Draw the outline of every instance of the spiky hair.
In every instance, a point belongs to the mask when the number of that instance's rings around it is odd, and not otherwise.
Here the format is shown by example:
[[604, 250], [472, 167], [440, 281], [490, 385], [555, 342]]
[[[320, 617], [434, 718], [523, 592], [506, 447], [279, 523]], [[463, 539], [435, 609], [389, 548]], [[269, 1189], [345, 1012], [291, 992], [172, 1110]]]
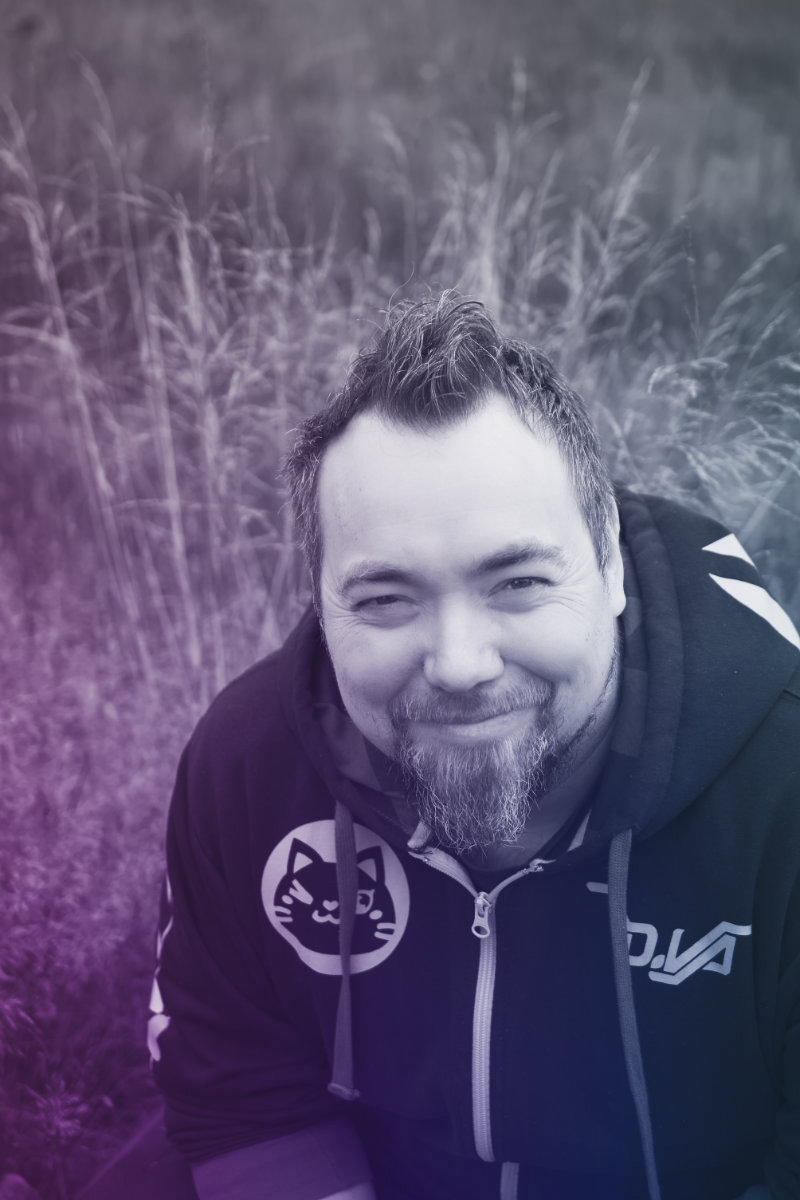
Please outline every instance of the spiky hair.
[[602, 571], [606, 570], [610, 549], [609, 520], [614, 508], [613, 486], [601, 454], [597, 435], [581, 397], [571, 389], [542, 352], [519, 340], [503, 338], [483, 304], [449, 290], [438, 298], [397, 304], [390, 310], [383, 328], [353, 361], [342, 388], [323, 409], [300, 425], [297, 438], [284, 467], [303, 547], [311, 575], [314, 600], [318, 610], [322, 549], [318, 496], [318, 472], [326, 449], [360, 413], [374, 412], [390, 423], [422, 430], [454, 424], [478, 410], [492, 392], [501, 394], [530, 431], [554, 439], [565, 462]]

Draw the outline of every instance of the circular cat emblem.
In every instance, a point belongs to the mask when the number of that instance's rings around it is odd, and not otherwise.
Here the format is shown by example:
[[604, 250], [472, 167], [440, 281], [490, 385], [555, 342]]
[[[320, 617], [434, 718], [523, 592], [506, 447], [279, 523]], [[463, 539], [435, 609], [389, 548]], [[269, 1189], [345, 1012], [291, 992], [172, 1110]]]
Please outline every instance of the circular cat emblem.
[[[326, 975], [341, 975], [339, 948], [339, 906], [336, 873], [334, 820], [330, 819], [306, 823], [286, 835], [272, 851], [263, 870], [261, 892], [266, 915], [276, 931], [292, 945], [302, 961], [313, 970]], [[352, 940], [351, 971], [355, 974], [373, 968], [385, 960], [397, 946], [405, 931], [409, 910], [409, 888], [399, 857], [382, 838], [362, 825], [354, 824], [357, 864], [357, 901]]]

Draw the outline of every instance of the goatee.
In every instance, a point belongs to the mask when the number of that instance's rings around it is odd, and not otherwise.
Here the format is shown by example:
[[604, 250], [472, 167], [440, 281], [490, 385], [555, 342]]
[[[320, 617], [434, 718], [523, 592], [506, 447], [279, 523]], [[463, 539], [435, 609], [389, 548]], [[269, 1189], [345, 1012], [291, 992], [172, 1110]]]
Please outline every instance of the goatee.
[[[464, 696], [416, 702], [405, 700], [395, 705], [392, 714], [396, 735], [395, 756], [403, 774], [410, 803], [440, 843], [457, 854], [516, 842], [523, 832], [533, 805], [551, 785], [558, 766], [552, 727], [552, 688], [546, 685], [507, 692], [501, 700]], [[507, 712], [528, 708], [536, 712], [536, 727], [521, 737], [506, 737], [482, 741], [472, 745], [424, 744], [412, 738], [412, 722], [443, 723], [481, 720]]]
[[419, 818], [429, 827], [438, 841], [457, 854], [516, 842], [526, 826], [532, 806], [547, 789], [551, 742], [547, 733], [538, 733], [525, 745], [523, 754], [510, 739], [497, 740], [486, 745], [432, 750], [414, 744], [407, 736], [401, 740], [399, 758], [410, 801]]

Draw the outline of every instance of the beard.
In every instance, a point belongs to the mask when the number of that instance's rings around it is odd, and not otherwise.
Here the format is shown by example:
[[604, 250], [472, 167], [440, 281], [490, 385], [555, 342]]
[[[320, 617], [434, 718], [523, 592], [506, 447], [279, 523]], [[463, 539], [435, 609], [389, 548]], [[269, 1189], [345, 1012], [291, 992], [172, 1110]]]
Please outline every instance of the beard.
[[[516, 842], [523, 832], [532, 808], [561, 775], [567, 748], [559, 747], [554, 724], [554, 688], [550, 683], [514, 688], [495, 698], [470, 693], [417, 701], [406, 698], [398, 700], [389, 708], [395, 735], [395, 757], [402, 772], [410, 803], [441, 844], [458, 854]], [[411, 726], [414, 722], [451, 723], [480, 720], [519, 709], [532, 710], [532, 728], [515, 737], [491, 738], [473, 745], [422, 744], [413, 740]]]

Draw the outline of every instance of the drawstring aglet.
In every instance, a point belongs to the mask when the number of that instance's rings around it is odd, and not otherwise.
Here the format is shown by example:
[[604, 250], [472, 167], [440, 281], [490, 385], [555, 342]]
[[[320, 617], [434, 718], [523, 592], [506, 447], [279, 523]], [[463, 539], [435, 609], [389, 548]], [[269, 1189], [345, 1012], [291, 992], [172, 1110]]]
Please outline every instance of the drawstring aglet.
[[327, 1091], [341, 1099], [347, 1101], [353, 1101], [359, 1098], [360, 1094], [358, 1089], [348, 1087], [337, 1082], [331, 1081], [327, 1086]]

